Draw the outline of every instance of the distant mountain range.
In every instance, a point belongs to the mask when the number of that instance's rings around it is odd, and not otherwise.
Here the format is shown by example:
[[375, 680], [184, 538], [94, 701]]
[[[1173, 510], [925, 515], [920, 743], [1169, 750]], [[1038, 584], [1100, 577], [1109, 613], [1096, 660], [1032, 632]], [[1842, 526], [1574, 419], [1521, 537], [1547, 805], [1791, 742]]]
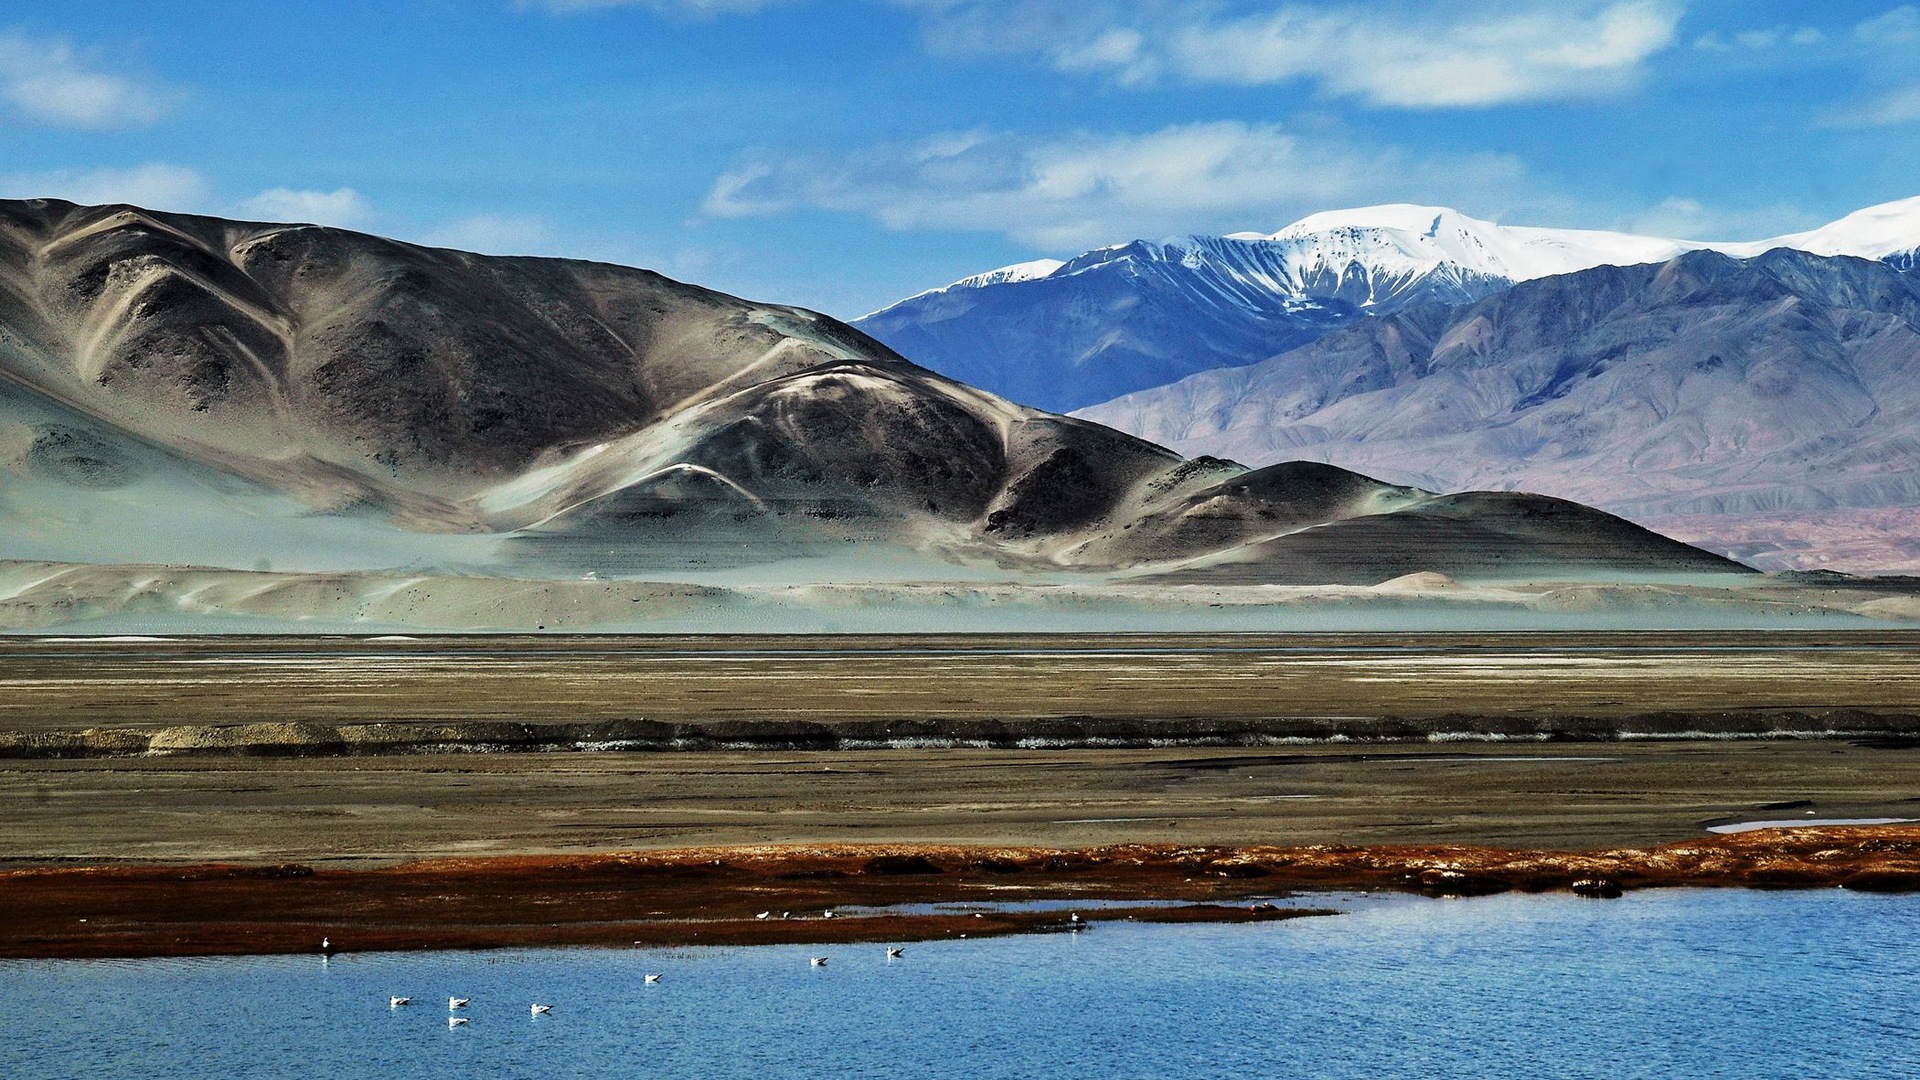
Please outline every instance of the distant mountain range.
[[1435, 207], [1391, 206], [1313, 215], [1275, 234], [1138, 243], [973, 278], [872, 314], [859, 324], [934, 368], [1051, 404], [1190, 454], [1222, 455], [1254, 466], [1301, 458], [1331, 462], [1423, 488], [1529, 490], [1580, 500], [1767, 567], [1920, 571], [1920, 492], [1914, 406], [1920, 356], [1909, 276], [1920, 248], [1920, 197], [1863, 210], [1817, 230], [1755, 242], [1710, 244], [1617, 234], [1498, 226]]
[[908, 298], [853, 323], [915, 361], [955, 378], [1036, 407], [1067, 412], [1212, 369], [1252, 364], [1309, 341], [1365, 315], [1390, 314], [1421, 303], [1467, 303], [1524, 281], [1602, 266], [1663, 262], [1691, 250], [1713, 250], [1743, 258], [1784, 246], [1820, 255], [1853, 255], [1910, 268], [1920, 247], [1920, 197], [1860, 211], [1820, 229], [1755, 242], [1703, 243], [1604, 232], [1504, 226], [1471, 218], [1446, 208], [1397, 205], [1315, 214], [1274, 233], [1138, 241], [1083, 254], [1065, 262], [1039, 261], [982, 274]]
[[[860, 581], [886, 546], [1018, 577], [1065, 571], [1370, 584], [1419, 570], [1469, 577], [1740, 571], [1739, 565], [1570, 502], [1501, 493], [1454, 499], [1312, 463], [1257, 470], [1210, 458], [1192, 459], [1106, 427], [1014, 404], [918, 367], [858, 331], [812, 311], [749, 302], [633, 269], [559, 259], [499, 258], [432, 249], [350, 232], [35, 200], [0, 205], [0, 559], [291, 567], [320, 571], [422, 564], [476, 574], [569, 574], [770, 563], [824, 552]], [[1339, 524], [1340, 552], [1295, 558], [1285, 535]], [[324, 577], [301, 581], [318, 596], [343, 585]]]
[[[1464, 306], [1425, 305], [1361, 322], [1254, 365], [1208, 372], [1081, 411], [1082, 415], [1182, 449], [1256, 463], [1297, 458], [1330, 461], [1399, 482], [1446, 490], [1489, 488], [1545, 492], [1598, 505], [1640, 521], [1665, 523], [1723, 550], [1740, 547], [1744, 519], [1805, 518], [1841, 511], [1920, 507], [1920, 279], [1880, 262], [1776, 249], [1748, 260], [1697, 250], [1660, 264], [1600, 268], [1527, 282]], [[1851, 553], [1890, 566], [1910, 559], [1911, 528], [1883, 551]], [[1775, 552], [1797, 549], [1790, 531], [1773, 539]]]

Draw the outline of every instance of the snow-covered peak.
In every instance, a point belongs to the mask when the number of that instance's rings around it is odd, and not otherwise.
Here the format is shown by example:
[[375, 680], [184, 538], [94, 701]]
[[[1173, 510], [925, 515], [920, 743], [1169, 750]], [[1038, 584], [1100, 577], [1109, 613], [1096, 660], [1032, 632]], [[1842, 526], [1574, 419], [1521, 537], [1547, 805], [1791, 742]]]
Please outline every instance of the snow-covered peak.
[[1479, 274], [1519, 281], [1608, 265], [1622, 265], [1666, 260], [1702, 244], [1602, 231], [1509, 227], [1467, 216], [1449, 208], [1395, 204], [1311, 214], [1267, 238], [1271, 241], [1322, 246], [1341, 257], [1367, 262], [1383, 257], [1437, 266], [1446, 262]]
[[1920, 195], [1858, 210], [1832, 223], [1809, 231], [1746, 244], [1716, 246], [1732, 255], [1754, 256], [1772, 248], [1787, 247], [1823, 256], [1845, 255], [1873, 259], [1882, 259], [1920, 249]]
[[1467, 216], [1450, 208], [1412, 204], [1388, 204], [1313, 213], [1272, 234], [1239, 233], [1123, 243], [1086, 252], [1066, 262], [1045, 258], [978, 274], [907, 299], [912, 300], [954, 291], [1118, 269], [1131, 275], [1158, 266], [1198, 271], [1236, 293], [1262, 290], [1301, 299], [1337, 297], [1374, 311], [1416, 296], [1423, 279], [1459, 283], [1471, 291], [1486, 282], [1518, 282], [1610, 265], [1624, 266], [1666, 261], [1689, 251], [1712, 250], [1745, 259], [1782, 246], [1824, 256], [1841, 255], [1903, 261], [1902, 269], [1920, 260], [1920, 196], [1862, 209], [1826, 226], [1805, 232], [1751, 242], [1690, 241], [1606, 231], [1504, 225]]
[[1481, 225], [1450, 208], [1412, 204], [1382, 204], [1373, 206], [1324, 211], [1310, 215], [1263, 239], [1278, 239], [1350, 229], [1375, 229], [1422, 233], [1432, 233], [1451, 219]]
[[982, 287], [989, 285], [1035, 280], [1050, 275], [1066, 264], [1060, 260], [1044, 258], [1011, 265], [961, 279], [947, 287], [954, 288]]
[[860, 317], [867, 319], [905, 303], [957, 290], [963, 290], [1035, 280], [1046, 277], [1061, 269], [1066, 264], [1059, 260], [1044, 258], [1014, 264], [963, 278], [941, 287], [922, 291], [879, 310]]

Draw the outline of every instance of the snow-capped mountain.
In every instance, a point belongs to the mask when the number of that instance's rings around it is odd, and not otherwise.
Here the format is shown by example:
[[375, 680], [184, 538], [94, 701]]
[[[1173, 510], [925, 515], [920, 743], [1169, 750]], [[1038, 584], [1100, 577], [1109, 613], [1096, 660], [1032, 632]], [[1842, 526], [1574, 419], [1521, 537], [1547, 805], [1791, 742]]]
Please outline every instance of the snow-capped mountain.
[[1887, 262], [1902, 270], [1911, 270], [1920, 251], [1920, 195], [1862, 209], [1818, 229], [1750, 243], [1709, 245], [1735, 257], [1752, 257], [1775, 248], [1790, 248], [1824, 256], [1847, 255]]
[[1316, 277], [1365, 269], [1373, 273], [1412, 276], [1457, 270], [1513, 282], [1572, 272], [1604, 264], [1624, 265], [1663, 261], [1702, 244], [1610, 232], [1503, 226], [1469, 217], [1447, 208], [1398, 204], [1313, 214], [1269, 236], [1234, 235], [1233, 239], [1280, 247], [1300, 269], [1294, 281], [1301, 288], [1312, 288]]
[[1252, 465], [1305, 459], [1334, 463], [1394, 482], [1441, 490], [1484, 488], [1532, 491], [1583, 501], [1769, 568], [1833, 566], [1856, 571], [1920, 570], [1920, 307], [1920, 278], [1882, 262], [1776, 248], [1748, 259], [1696, 250], [1661, 264], [1596, 268], [1522, 283], [1466, 306], [1424, 305], [1366, 320], [1254, 365], [1208, 372], [1082, 410], [1076, 414], [1193, 454], [1214, 454]]
[[907, 299], [914, 300], [954, 291], [972, 289], [993, 285], [1033, 280], [1048, 276], [1066, 265], [1061, 259], [1040, 259], [1010, 265], [967, 277], [941, 287], [924, 291]]
[[1465, 302], [1506, 286], [1512, 278], [1446, 257], [1451, 249], [1472, 249], [1470, 238], [1438, 245], [1421, 230], [1340, 228], [1309, 235], [1189, 237], [1157, 242], [1143, 240], [1088, 252], [1063, 263], [1027, 263], [982, 274], [902, 301], [854, 322], [898, 351], [942, 373], [1036, 407], [1064, 411], [1215, 368], [1249, 363], [1310, 340], [1367, 312], [1391, 311], [1419, 301]]
[[1360, 316], [1392, 313], [1417, 303], [1466, 303], [1524, 281], [1602, 266], [1663, 262], [1691, 250], [1710, 249], [1746, 259], [1777, 247], [1878, 259], [1909, 270], [1920, 247], [1920, 197], [1863, 210], [1817, 230], [1754, 242], [1704, 243], [1599, 231], [1505, 226], [1428, 205], [1389, 205], [1314, 214], [1272, 234], [1239, 234], [1132, 243], [1091, 251], [1062, 263], [1045, 260], [1003, 268], [908, 298], [854, 323], [905, 355], [942, 373], [1037, 407], [1060, 410], [1080, 408], [1210, 369], [1248, 365], [1305, 343]]

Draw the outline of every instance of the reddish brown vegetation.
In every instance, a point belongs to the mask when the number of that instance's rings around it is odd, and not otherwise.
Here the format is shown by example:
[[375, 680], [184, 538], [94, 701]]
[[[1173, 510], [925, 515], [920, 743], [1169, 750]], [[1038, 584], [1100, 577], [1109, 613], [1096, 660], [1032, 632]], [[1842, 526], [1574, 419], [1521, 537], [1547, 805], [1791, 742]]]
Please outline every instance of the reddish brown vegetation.
[[558, 945], [814, 943], [1016, 933], [1065, 928], [1062, 913], [986, 911], [981, 914], [844, 913], [827, 919], [827, 909], [1051, 899], [1189, 901], [1181, 907], [1084, 908], [1083, 918], [1176, 921], [1259, 920], [1315, 913], [1245, 902], [1295, 889], [1387, 888], [1455, 895], [1571, 888], [1602, 896], [1611, 889], [1690, 885], [1780, 887], [1834, 885], [1868, 889], [1920, 889], [1920, 826], [1770, 830], [1646, 848], [1571, 853], [1464, 847], [1187, 847], [1135, 845], [1081, 850], [928, 846], [694, 849], [638, 854], [424, 861], [375, 870], [315, 870], [302, 866], [103, 867], [20, 870], [0, 876], [0, 955], [65, 957], [315, 952], [323, 936], [348, 951]]

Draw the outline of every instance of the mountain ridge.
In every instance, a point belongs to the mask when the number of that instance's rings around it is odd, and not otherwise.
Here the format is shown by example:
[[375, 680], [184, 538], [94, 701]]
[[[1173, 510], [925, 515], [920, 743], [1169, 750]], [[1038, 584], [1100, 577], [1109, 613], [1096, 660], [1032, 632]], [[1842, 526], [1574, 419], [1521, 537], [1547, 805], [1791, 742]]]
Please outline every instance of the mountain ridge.
[[1748, 259], [1699, 250], [1656, 265], [1605, 267], [1526, 282], [1464, 306], [1427, 305], [1361, 322], [1251, 366], [1207, 372], [1083, 410], [1081, 414], [1192, 453], [1225, 454], [1255, 463], [1301, 456], [1330, 461], [1396, 482], [1440, 488], [1483, 487], [1545, 491], [1641, 520], [1675, 524], [1715, 547], [1714, 518], [1736, 524], [1749, 515], [1920, 507], [1920, 442], [1911, 435], [1920, 416], [1920, 283], [1885, 262], [1777, 248]]
[[1084, 253], [1037, 277], [1034, 263], [971, 277], [913, 296], [856, 320], [854, 324], [933, 369], [1033, 405], [1068, 412], [1206, 370], [1254, 363], [1358, 319], [1429, 302], [1466, 303], [1521, 281], [1610, 265], [1664, 262], [1687, 251], [1714, 250], [1749, 259], [1777, 247], [1877, 258], [1908, 270], [1920, 249], [1920, 196], [1866, 208], [1815, 230], [1752, 242], [1683, 241], [1611, 232], [1497, 225], [1442, 207], [1396, 204], [1314, 214], [1271, 234], [1243, 233], [1131, 242]]
[[[1376, 498], [1388, 486], [1337, 470], [1339, 482], [1293, 467], [1255, 471], [1227, 461], [1195, 460], [1103, 425], [1020, 406], [913, 364], [853, 327], [802, 309], [747, 301], [630, 268], [566, 260], [480, 256], [336, 230], [32, 200], [0, 203], [0, 495], [0, 557], [154, 563], [153, 547], [196, 536], [206, 565], [297, 560], [332, 571], [344, 560], [449, 559], [471, 573], [630, 574], [640, 568], [762, 564], [837, 553], [844, 574], [851, 554], [893, 547], [939, 563], [1003, 567], [1008, 574], [1136, 572], [1261, 542], [1283, 531], [1354, 519], [1358, 534], [1440, 497], [1426, 491]], [[1547, 564], [1635, 574], [1742, 571], [1737, 564], [1636, 528], [1632, 544], [1581, 545], [1582, 530], [1615, 538], [1613, 519], [1583, 507], [1562, 523], [1563, 552]], [[1460, 546], [1427, 569], [1472, 577], [1505, 572]], [[1504, 527], [1492, 516], [1454, 531]], [[1359, 493], [1328, 501], [1328, 484]]]

